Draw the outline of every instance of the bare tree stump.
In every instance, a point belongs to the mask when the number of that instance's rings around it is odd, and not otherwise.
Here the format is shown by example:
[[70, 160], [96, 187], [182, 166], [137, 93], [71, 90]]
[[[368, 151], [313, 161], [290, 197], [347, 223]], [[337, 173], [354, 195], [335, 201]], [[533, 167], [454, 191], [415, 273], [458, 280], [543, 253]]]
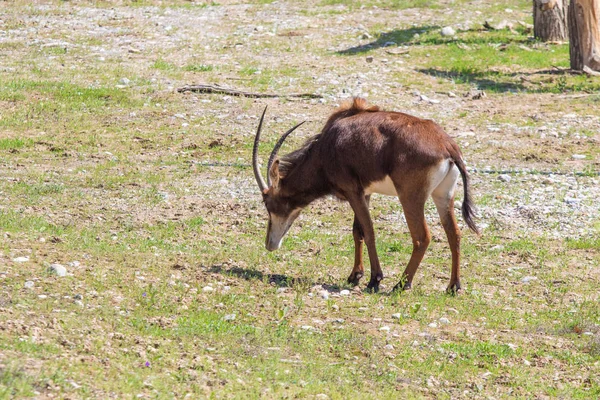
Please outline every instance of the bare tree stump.
[[553, 41], [557, 42], [566, 41], [568, 36], [567, 21], [568, 0], [533, 0], [534, 37], [544, 42]]
[[569, 6], [568, 13], [568, 21], [570, 45], [570, 64], [572, 70], [581, 71], [600, 71], [600, 0], [572, 0]]

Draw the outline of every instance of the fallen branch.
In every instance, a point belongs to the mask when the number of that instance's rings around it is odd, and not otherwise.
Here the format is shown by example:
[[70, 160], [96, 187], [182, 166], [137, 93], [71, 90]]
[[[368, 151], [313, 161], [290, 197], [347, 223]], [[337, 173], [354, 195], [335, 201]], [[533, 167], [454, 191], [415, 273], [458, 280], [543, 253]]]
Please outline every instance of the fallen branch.
[[186, 85], [177, 89], [177, 92], [181, 93], [185, 92], [208, 93], [226, 94], [234, 96], [242, 96], [250, 98], [271, 98], [284, 97], [307, 98], [317, 99], [322, 97], [321, 95], [308, 93], [286, 94], [277, 94], [261, 93], [249, 92], [217, 86], [201, 84], [196, 85]]

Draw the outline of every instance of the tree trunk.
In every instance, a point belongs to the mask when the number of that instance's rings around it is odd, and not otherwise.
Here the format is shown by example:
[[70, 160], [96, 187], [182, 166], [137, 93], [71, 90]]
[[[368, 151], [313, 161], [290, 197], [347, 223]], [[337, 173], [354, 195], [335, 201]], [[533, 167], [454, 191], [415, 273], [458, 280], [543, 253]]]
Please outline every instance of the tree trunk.
[[568, 36], [567, 21], [568, 0], [533, 0], [534, 37], [544, 42], [551, 41], [566, 41]]
[[579, 71], [587, 70], [600, 71], [600, 0], [572, 0], [569, 6], [568, 15], [569, 36], [570, 42], [570, 59], [571, 69]]

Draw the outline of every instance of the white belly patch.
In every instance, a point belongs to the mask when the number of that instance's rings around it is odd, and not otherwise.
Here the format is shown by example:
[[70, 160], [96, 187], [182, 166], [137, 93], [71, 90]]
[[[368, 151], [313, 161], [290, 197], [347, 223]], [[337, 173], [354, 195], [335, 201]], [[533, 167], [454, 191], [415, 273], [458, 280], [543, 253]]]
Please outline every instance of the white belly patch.
[[372, 182], [365, 190], [365, 194], [369, 195], [373, 193], [376, 193], [391, 196], [398, 196], [398, 195], [393, 182], [389, 176], [386, 176], [383, 180]]

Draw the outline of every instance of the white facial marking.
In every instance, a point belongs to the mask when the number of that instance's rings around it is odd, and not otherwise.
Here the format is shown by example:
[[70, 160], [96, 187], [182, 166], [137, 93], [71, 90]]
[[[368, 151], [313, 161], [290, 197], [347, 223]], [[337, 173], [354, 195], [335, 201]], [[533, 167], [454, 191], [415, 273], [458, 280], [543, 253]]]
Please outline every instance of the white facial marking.
[[279, 249], [281, 245], [283, 237], [287, 232], [294, 221], [298, 216], [301, 210], [300, 209], [296, 209], [286, 216], [282, 216], [275, 214], [270, 214], [270, 228], [267, 233], [266, 246], [267, 250], [272, 251]]

